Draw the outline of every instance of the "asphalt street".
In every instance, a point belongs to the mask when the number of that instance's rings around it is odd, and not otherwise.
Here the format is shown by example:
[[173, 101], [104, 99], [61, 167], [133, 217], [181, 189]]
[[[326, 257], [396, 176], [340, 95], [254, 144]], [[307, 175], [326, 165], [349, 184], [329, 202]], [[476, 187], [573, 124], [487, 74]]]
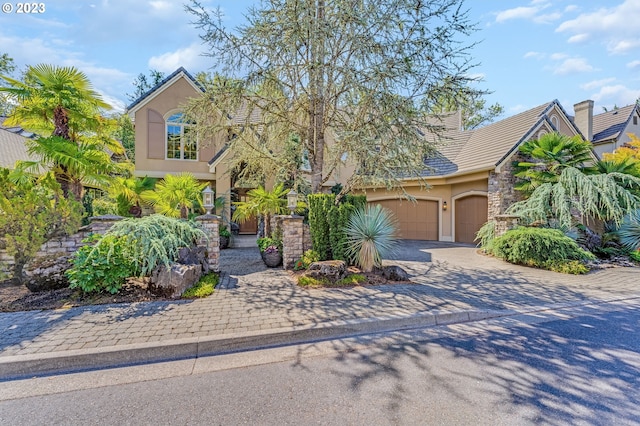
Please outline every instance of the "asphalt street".
[[640, 307], [634, 302], [627, 302], [568, 309], [472, 323], [401, 331], [368, 336], [213, 357], [0, 383], [0, 424], [23, 425], [46, 424], [224, 424], [280, 425], [329, 424], [349, 425], [438, 424], [510, 425], [519, 424], [640, 424], [640, 338], [637, 331], [640, 324]]

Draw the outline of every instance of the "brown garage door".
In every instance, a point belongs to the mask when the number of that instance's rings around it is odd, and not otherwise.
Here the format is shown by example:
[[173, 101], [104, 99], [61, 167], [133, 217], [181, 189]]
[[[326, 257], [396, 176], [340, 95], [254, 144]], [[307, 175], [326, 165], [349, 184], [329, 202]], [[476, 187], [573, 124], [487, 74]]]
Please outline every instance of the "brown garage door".
[[455, 201], [455, 242], [474, 243], [475, 235], [480, 228], [487, 220], [487, 196], [474, 195], [462, 198]]
[[378, 204], [392, 211], [395, 215], [399, 224], [399, 237], [406, 239], [429, 240], [438, 240], [438, 201], [417, 200], [417, 202], [413, 202], [406, 200], [383, 200], [370, 203], [373, 204]]

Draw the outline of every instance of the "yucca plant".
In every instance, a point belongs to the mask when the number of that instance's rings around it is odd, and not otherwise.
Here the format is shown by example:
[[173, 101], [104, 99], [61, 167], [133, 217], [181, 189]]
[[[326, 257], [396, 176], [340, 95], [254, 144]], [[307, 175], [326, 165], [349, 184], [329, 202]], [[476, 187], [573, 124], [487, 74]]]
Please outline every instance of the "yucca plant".
[[346, 231], [347, 237], [346, 255], [351, 259], [365, 272], [371, 272], [374, 266], [380, 267], [382, 263], [382, 257], [392, 253], [397, 243], [397, 223], [391, 212], [379, 205], [369, 205], [357, 210], [351, 215]]

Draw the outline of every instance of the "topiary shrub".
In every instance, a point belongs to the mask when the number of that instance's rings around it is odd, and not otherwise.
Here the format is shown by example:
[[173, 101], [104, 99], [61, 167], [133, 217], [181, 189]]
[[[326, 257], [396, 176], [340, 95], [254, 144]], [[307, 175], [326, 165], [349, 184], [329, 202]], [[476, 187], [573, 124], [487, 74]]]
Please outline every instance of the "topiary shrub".
[[[594, 259], [594, 255], [580, 248], [575, 241], [556, 229], [528, 227], [520, 227], [509, 231], [493, 240], [493, 254], [511, 263], [547, 269], [568, 261], [576, 261]], [[556, 269], [563, 269], [558, 266]]]
[[330, 259], [332, 255], [330, 237], [330, 232], [329, 213], [335, 202], [335, 195], [331, 194], [311, 194], [307, 196], [309, 211], [309, 218], [310, 232], [313, 248], [319, 255], [321, 260], [325, 260]]

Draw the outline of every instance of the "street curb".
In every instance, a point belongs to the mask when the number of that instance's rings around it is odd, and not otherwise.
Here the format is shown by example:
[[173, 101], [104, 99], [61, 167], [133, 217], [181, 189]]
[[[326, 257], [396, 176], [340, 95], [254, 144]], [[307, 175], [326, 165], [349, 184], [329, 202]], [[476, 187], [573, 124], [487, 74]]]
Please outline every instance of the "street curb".
[[329, 322], [311, 325], [266, 330], [259, 332], [236, 333], [219, 336], [211, 336], [124, 345], [110, 347], [72, 350], [60, 352], [8, 356], [0, 357], [0, 381], [16, 380], [40, 376], [119, 367], [131, 365], [162, 362], [203, 357], [282, 346], [308, 343], [387, 332], [472, 322], [512, 316], [638, 299], [640, 296], [587, 301], [564, 303], [510, 310], [482, 310], [440, 311], [421, 312], [409, 315], [388, 316]]

